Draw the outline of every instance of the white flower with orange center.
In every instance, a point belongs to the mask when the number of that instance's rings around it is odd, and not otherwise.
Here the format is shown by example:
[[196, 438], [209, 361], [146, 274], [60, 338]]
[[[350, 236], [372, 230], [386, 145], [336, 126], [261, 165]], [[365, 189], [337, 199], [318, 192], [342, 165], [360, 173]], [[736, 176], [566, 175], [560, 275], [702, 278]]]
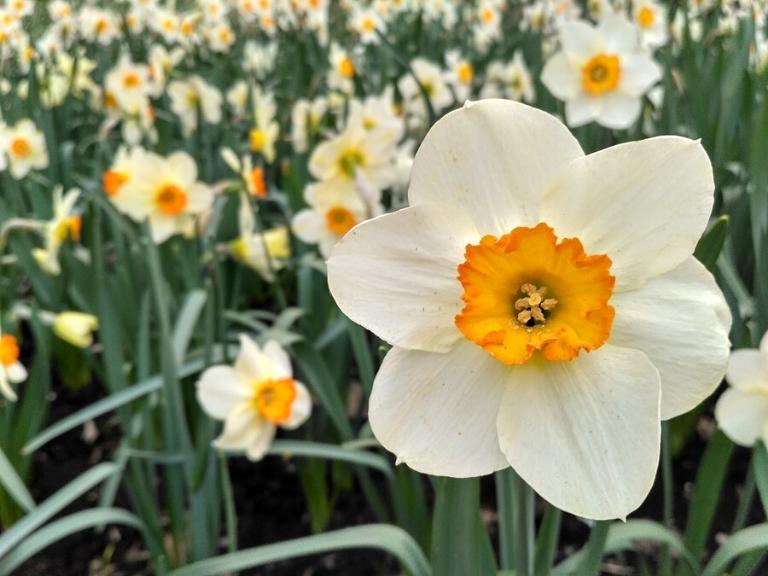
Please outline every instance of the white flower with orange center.
[[668, 22], [666, 9], [654, 0], [640, 0], [635, 3], [633, 14], [634, 20], [640, 31], [641, 39], [646, 46], [653, 47], [657, 47], [665, 45], [668, 39]]
[[13, 335], [0, 333], [0, 394], [10, 401], [17, 401], [17, 396], [11, 385], [21, 383], [27, 379], [27, 372], [23, 364], [19, 361], [20, 351], [17, 340]]
[[[641, 504], [653, 484], [659, 459], [660, 422], [688, 411], [714, 390], [726, 369], [730, 312], [712, 276], [691, 256], [713, 206], [714, 183], [710, 162], [699, 142], [677, 137], [661, 137], [617, 146], [586, 156], [565, 125], [544, 112], [510, 101], [484, 99], [447, 115], [430, 130], [415, 156], [409, 191], [410, 207], [357, 225], [336, 245], [328, 262], [329, 288], [342, 312], [393, 345], [375, 380], [369, 408], [370, 425], [379, 441], [409, 467], [424, 473], [456, 477], [479, 476], [510, 466], [543, 497], [565, 511], [593, 519], [622, 518]], [[675, 194], [669, 194], [669, 182], [675, 182]]]
[[434, 110], [438, 112], [453, 103], [453, 96], [444, 78], [444, 72], [435, 64], [419, 56], [411, 61], [411, 67], [414, 75], [407, 74], [398, 82], [398, 87], [403, 97], [405, 107], [409, 111], [423, 118], [426, 118], [426, 108], [424, 102], [424, 95], [428, 98]]
[[353, 14], [351, 20], [351, 26], [353, 30], [359, 34], [360, 40], [363, 44], [368, 44], [378, 42], [378, 37], [377, 32], [384, 32], [384, 23], [379, 14], [374, 9], [360, 9]]
[[542, 81], [552, 94], [564, 101], [567, 123], [574, 127], [593, 121], [610, 128], [619, 129], [629, 128], [639, 118], [642, 107], [642, 98], [661, 77], [660, 69], [652, 57], [642, 50], [638, 36], [638, 29], [621, 14], [609, 14], [596, 27], [584, 21], [569, 21], [561, 23], [559, 33], [562, 50], [548, 60], [542, 73]]
[[763, 337], [758, 349], [742, 349], [733, 351], [730, 356], [726, 378], [730, 385], [720, 397], [716, 405], [715, 414], [719, 426], [732, 441], [740, 445], [750, 447], [757, 441], [761, 440], [768, 445], [768, 332]]
[[253, 115], [253, 125], [249, 133], [249, 143], [251, 151], [262, 155], [267, 162], [274, 162], [276, 154], [276, 145], [279, 134], [279, 124], [276, 119], [277, 109], [273, 94], [262, 91], [258, 86], [252, 86]]
[[107, 73], [105, 80], [105, 89], [115, 100], [117, 105], [124, 111], [130, 111], [139, 106], [148, 106], [147, 98], [158, 95], [154, 84], [150, 81], [149, 68], [145, 65], [135, 64], [128, 57], [123, 56], [114, 68]]
[[322, 182], [309, 186], [305, 191], [305, 199], [310, 206], [294, 215], [291, 226], [295, 235], [306, 244], [317, 244], [322, 255], [327, 258], [330, 254], [333, 247], [344, 235], [356, 225], [367, 218], [368, 212], [366, 205], [354, 188], [348, 185], [344, 186], [333, 182]]
[[34, 123], [27, 118], [10, 127], [0, 125], [0, 156], [6, 157], [6, 161], [0, 160], [0, 169], [7, 164], [10, 174], [16, 179], [22, 179], [33, 169], [45, 169], [48, 165], [48, 156], [46, 144], [43, 133], [37, 129]]
[[145, 153], [134, 170], [134, 176], [120, 188], [119, 196], [121, 209], [135, 220], [140, 221], [148, 218], [153, 239], [156, 243], [160, 243], [177, 233], [189, 234], [194, 233], [195, 220], [211, 208], [214, 198], [214, 191], [204, 183], [197, 181], [197, 164], [186, 152], [176, 152], [166, 158], [150, 153]]
[[204, 411], [213, 418], [224, 421], [223, 433], [213, 442], [218, 449], [229, 451], [243, 451], [250, 460], [259, 460], [264, 456], [272, 443], [278, 427], [290, 430], [297, 428], [306, 421], [311, 412], [312, 404], [310, 396], [304, 385], [294, 379], [289, 356], [276, 342], [271, 341], [260, 347], [245, 335], [240, 335], [241, 348], [234, 366], [216, 366], [206, 369], [197, 384], [197, 398]]

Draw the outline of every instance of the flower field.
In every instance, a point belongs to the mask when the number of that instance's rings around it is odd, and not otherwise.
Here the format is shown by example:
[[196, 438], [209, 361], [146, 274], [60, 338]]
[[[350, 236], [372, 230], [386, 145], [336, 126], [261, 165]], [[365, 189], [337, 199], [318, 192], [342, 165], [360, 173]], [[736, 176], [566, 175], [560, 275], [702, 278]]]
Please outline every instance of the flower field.
[[560, 575], [757, 576], [768, 571], [768, 4], [757, 0], [10, 0], [0, 6], [0, 574], [63, 576], [79, 575], [536, 576]]

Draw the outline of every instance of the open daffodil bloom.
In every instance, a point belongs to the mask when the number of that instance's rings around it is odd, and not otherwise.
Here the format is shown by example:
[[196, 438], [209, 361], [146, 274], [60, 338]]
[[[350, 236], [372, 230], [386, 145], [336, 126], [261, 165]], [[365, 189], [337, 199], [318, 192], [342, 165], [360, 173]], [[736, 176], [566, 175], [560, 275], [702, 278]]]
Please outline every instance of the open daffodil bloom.
[[713, 277], [691, 255], [712, 208], [714, 186], [710, 161], [698, 141], [666, 136], [618, 146], [586, 156], [565, 125], [550, 115], [518, 103], [485, 99], [448, 114], [429, 131], [415, 158], [409, 192], [410, 207], [357, 225], [336, 245], [328, 262], [329, 288], [343, 312], [393, 345], [375, 380], [369, 408], [370, 424], [379, 441], [402, 461], [420, 472], [455, 477], [479, 476], [510, 466], [543, 497], [568, 512], [597, 519], [623, 517], [640, 505], [653, 484], [658, 463], [661, 421], [688, 411], [713, 391], [723, 376], [727, 360], [730, 315]]

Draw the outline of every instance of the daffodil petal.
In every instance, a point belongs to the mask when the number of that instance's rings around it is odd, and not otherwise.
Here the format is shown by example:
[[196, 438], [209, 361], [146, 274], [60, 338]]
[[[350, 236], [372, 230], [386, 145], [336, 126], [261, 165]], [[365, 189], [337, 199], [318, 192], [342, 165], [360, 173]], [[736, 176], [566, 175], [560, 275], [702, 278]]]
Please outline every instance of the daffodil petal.
[[197, 385], [197, 398], [204, 411], [212, 417], [223, 420], [239, 404], [248, 398], [249, 392], [247, 384], [239, 377], [238, 372], [228, 366], [213, 366], [204, 371]]
[[562, 100], [570, 100], [577, 97], [582, 90], [581, 76], [578, 69], [573, 66], [564, 52], [560, 52], [547, 61], [542, 72], [541, 80], [550, 92], [558, 98]]
[[566, 512], [593, 519], [624, 518], [641, 504], [652, 487], [659, 459], [660, 435], [659, 405], [660, 388], [658, 371], [642, 352], [607, 345], [569, 362], [534, 362], [515, 368], [507, 383], [497, 418], [500, 447], [515, 471], [545, 499]]
[[246, 455], [249, 460], [253, 461], [257, 461], [262, 459], [269, 449], [274, 439], [276, 432], [276, 427], [271, 423], [265, 421], [258, 434], [254, 436], [251, 442], [246, 449]]
[[296, 396], [291, 406], [291, 411], [289, 417], [285, 422], [281, 423], [281, 427], [288, 429], [295, 429], [302, 425], [310, 416], [312, 408], [312, 402], [311, 397], [306, 387], [302, 384], [298, 382], [293, 382], [296, 389]]
[[707, 224], [713, 203], [714, 180], [710, 161], [700, 142], [679, 137], [666, 136], [618, 145], [576, 160], [551, 184], [542, 204], [541, 220], [554, 227], [558, 237], [579, 237], [588, 253], [605, 253], [612, 259], [617, 292], [638, 286], [648, 279], [673, 269], [691, 255]]
[[638, 119], [640, 115], [642, 103], [640, 98], [619, 92], [615, 92], [603, 96], [602, 101], [602, 105], [598, 117], [600, 124], [606, 127], [614, 129], [626, 129], [632, 126]]
[[573, 159], [581, 157], [583, 153], [577, 141], [563, 124], [553, 116], [520, 103], [502, 100], [489, 99], [466, 104], [463, 108], [450, 113], [437, 122], [427, 134], [415, 157], [409, 191], [409, 204], [441, 203], [450, 205], [466, 212], [481, 234], [503, 235], [519, 225], [532, 225], [539, 222], [539, 204], [545, 185]]
[[376, 378], [370, 401], [369, 418], [373, 432], [384, 447], [396, 454], [398, 461], [422, 473], [454, 477], [470, 477], [488, 474], [508, 466], [498, 446], [495, 420], [509, 370], [473, 343], [462, 341], [448, 355], [393, 348], [387, 355]]
[[289, 354], [276, 342], [271, 340], [266, 342], [263, 348], [263, 352], [271, 362], [272, 366], [272, 378], [292, 378], [292, 369]]
[[244, 380], [251, 381], [256, 381], [274, 378], [274, 368], [271, 360], [253, 340], [245, 334], [240, 334], [240, 350], [235, 363], [235, 369]]
[[457, 279], [457, 265], [463, 261], [465, 246], [478, 237], [474, 227], [462, 214], [444, 205], [419, 205], [366, 221], [352, 229], [335, 247], [327, 264], [330, 291], [342, 311], [353, 320], [369, 329], [383, 339], [397, 346], [428, 351], [446, 352], [461, 336], [454, 324], [454, 317], [461, 309], [462, 286]]
[[732, 441], [740, 445], [750, 447], [761, 437], [765, 426], [768, 421], [768, 394], [752, 393], [731, 387], [724, 391], [718, 400], [715, 409], [715, 415], [719, 426]]
[[227, 415], [221, 435], [214, 440], [214, 446], [219, 449], [224, 450], [247, 450], [253, 443], [258, 441], [259, 436], [266, 425], [266, 421], [259, 417], [258, 412], [251, 407], [248, 403], [241, 403]]
[[712, 275], [695, 258], [691, 257], [668, 273], [650, 280], [637, 290], [616, 294], [611, 302], [616, 310], [610, 343], [619, 346], [638, 349], [645, 353], [660, 372], [662, 392], [661, 419], [668, 419], [689, 411], [712, 393], [722, 381], [728, 360], [731, 317], [728, 307]]
[[728, 364], [726, 378], [731, 386], [744, 390], [751, 390], [763, 388], [768, 389], [768, 355], [761, 350], [749, 349], [740, 349], [732, 352]]

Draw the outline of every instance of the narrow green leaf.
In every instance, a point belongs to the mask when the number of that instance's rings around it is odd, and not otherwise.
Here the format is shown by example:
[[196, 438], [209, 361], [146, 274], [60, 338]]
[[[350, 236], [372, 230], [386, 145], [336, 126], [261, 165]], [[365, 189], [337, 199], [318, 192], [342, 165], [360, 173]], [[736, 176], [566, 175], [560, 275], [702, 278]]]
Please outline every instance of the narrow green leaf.
[[[163, 375], [155, 375], [142, 382], [136, 384], [106, 397], [60, 420], [40, 433], [24, 446], [23, 453], [28, 454], [35, 451], [55, 438], [95, 418], [120, 407], [134, 400], [161, 389], [163, 385]], [[199, 372], [205, 367], [205, 361], [201, 358], [195, 358], [183, 365], [179, 372], [180, 377], [190, 376]], [[222, 358], [223, 350], [218, 348], [214, 354], [215, 358]]]
[[370, 398], [375, 372], [370, 345], [368, 341], [366, 331], [361, 327], [349, 319], [347, 325], [353, 353], [358, 370], [360, 379], [366, 398]]
[[729, 224], [729, 216], [723, 215], [716, 220], [711, 225], [699, 241], [694, 252], [694, 256], [711, 272], [715, 270], [717, 261], [725, 243], [727, 237]]
[[131, 527], [141, 531], [146, 529], [144, 523], [136, 516], [124, 510], [113, 508], [98, 508], [91, 510], [81, 511], [61, 518], [38, 530], [26, 538], [7, 555], [0, 563], [0, 572], [8, 574], [41, 551], [60, 540], [77, 532], [107, 524], [118, 524]]
[[195, 563], [173, 571], [170, 576], [208, 576], [252, 568], [274, 562], [315, 554], [359, 548], [373, 548], [383, 550], [395, 556], [412, 576], [429, 576], [431, 572], [428, 562], [412, 537], [398, 527], [380, 524], [374, 524], [355, 527], [248, 549]]
[[583, 555], [577, 573], [581, 576], [598, 576], [601, 572], [600, 567], [602, 558], [605, 550], [610, 524], [608, 521], [598, 521], [593, 526], [588, 540], [583, 550]]
[[201, 289], [190, 292], [186, 297], [179, 314], [174, 328], [172, 340], [174, 355], [177, 365], [181, 366], [184, 361], [188, 347], [198, 320], [204, 308], [207, 298], [207, 292]]
[[0, 537], [0, 558], [5, 558], [7, 554], [27, 538], [38, 528], [78, 498], [109, 477], [116, 469], [113, 464], [103, 463], [95, 466], [73, 480], [43, 502], [3, 533]]
[[452, 478], [436, 478], [437, 495], [433, 519], [432, 546], [432, 564], [435, 574], [442, 576], [465, 576], [476, 573], [480, 564], [480, 548], [481, 542], [477, 519], [479, 512], [479, 482], [477, 478], [458, 479]]
[[378, 470], [390, 478], [394, 479], [392, 470], [387, 460], [379, 455], [362, 450], [353, 449], [329, 444], [295, 440], [275, 440], [269, 450], [269, 454], [284, 456], [302, 456], [341, 461], [373, 468]]
[[753, 452], [753, 458], [752, 462], [754, 473], [754, 478], [766, 516], [768, 516], [768, 452], [764, 443], [759, 441], [755, 446]]
[[557, 546], [559, 539], [562, 515], [562, 511], [551, 505], [547, 505], [542, 522], [541, 526], [538, 533], [536, 542], [534, 564], [534, 576], [548, 576], [551, 572], [557, 550]]
[[[687, 548], [695, 559], [699, 559], [703, 554], [722, 491], [723, 484], [733, 448], [733, 444], [721, 431], [717, 431], [712, 437], [703, 456], [696, 476], [686, 531], [685, 543]], [[677, 574], [690, 574], [687, 568], [683, 566]]]
[[29, 512], [35, 507], [35, 503], [25, 484], [16, 471], [0, 447], [0, 482], [7, 491], [14, 499], [25, 511]]
[[746, 528], [730, 536], [718, 549], [700, 576], [720, 576], [726, 572], [729, 564], [744, 554], [755, 551], [768, 549], [768, 523], [757, 525]]

